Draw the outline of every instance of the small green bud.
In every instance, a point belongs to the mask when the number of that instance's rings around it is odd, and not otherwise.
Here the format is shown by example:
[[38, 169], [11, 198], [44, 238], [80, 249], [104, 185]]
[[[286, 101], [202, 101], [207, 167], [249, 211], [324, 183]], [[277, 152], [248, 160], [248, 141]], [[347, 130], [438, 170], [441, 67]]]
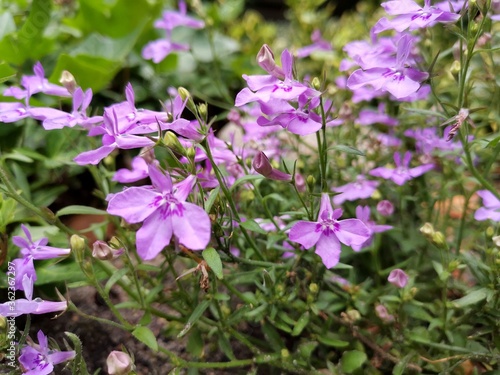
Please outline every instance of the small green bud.
[[195, 156], [196, 152], [194, 147], [189, 147], [186, 151], [186, 156], [189, 160], [193, 160]]
[[319, 288], [318, 284], [314, 283], [311, 283], [309, 286], [309, 291], [313, 294], [317, 294], [319, 292]]
[[489, 226], [488, 228], [487, 226], [486, 233], [487, 237], [491, 237], [493, 236], [495, 232], [493, 227]]
[[438, 248], [445, 249], [448, 247], [446, 241], [445, 237], [443, 233], [439, 231], [436, 231], [432, 236], [432, 241]]
[[173, 132], [169, 131], [168, 130], [163, 138], [163, 140], [164, 144], [169, 148], [183, 155], [185, 155], [185, 150], [183, 146], [181, 144], [178, 138]]
[[452, 74], [454, 78], [457, 78], [459, 73], [460, 73], [461, 67], [460, 62], [457, 60], [455, 60], [451, 65], [450, 70], [449, 70], [451, 74]]
[[375, 189], [373, 193], [372, 194], [371, 198], [375, 200], [380, 200], [382, 197], [382, 195], [378, 189]]
[[284, 358], [288, 358], [290, 356], [290, 352], [286, 349], [281, 349], [281, 357]]
[[196, 113], [196, 107], [191, 95], [189, 91], [183, 87], [179, 87], [178, 90], [178, 92], [184, 102], [187, 98], [187, 103], [186, 105], [189, 110], [194, 114]]
[[208, 112], [207, 105], [204, 103], [202, 103], [198, 105], [198, 112], [200, 116], [206, 123], [207, 120]]
[[321, 86], [321, 83], [318, 77], [314, 77], [312, 81], [312, 85], [314, 89], [319, 90]]
[[253, 201], [255, 198], [255, 194], [250, 190], [244, 190], [243, 192], [242, 190], [240, 197], [242, 201]]
[[316, 182], [315, 176], [309, 175], [306, 180], [307, 185], [310, 190], [312, 191]]
[[348, 310], [346, 314], [350, 321], [353, 322], [354, 322], [358, 321], [361, 317], [361, 315], [358, 310], [352, 309], [350, 310]]
[[78, 235], [75, 234], [71, 236], [70, 241], [70, 247], [72, 251], [75, 255], [75, 257], [78, 263], [82, 263], [85, 257], [85, 250], [86, 246], [84, 238]]

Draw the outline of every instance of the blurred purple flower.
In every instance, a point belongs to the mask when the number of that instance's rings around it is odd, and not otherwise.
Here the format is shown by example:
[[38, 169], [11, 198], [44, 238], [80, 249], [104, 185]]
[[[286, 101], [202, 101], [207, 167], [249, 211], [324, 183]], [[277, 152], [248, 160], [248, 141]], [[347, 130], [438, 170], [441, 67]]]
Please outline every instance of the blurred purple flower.
[[358, 175], [356, 181], [342, 186], [332, 188], [332, 190], [340, 194], [333, 196], [333, 203], [336, 205], [340, 205], [346, 201], [353, 201], [359, 199], [365, 199], [371, 197], [373, 193], [379, 185], [379, 181], [372, 181], [368, 180], [362, 175]]
[[315, 29], [311, 35], [311, 39], [313, 44], [303, 47], [297, 50], [296, 55], [299, 58], [303, 58], [309, 56], [315, 52], [320, 51], [324, 51], [328, 52], [332, 51], [331, 43], [327, 41], [322, 38], [321, 33], [319, 29]]
[[390, 168], [382, 167], [376, 168], [369, 172], [372, 176], [380, 177], [385, 179], [389, 179], [398, 185], [404, 185], [408, 181], [421, 175], [434, 168], [434, 164], [426, 164], [413, 168], [409, 168], [410, 163], [412, 155], [408, 150], [404, 156], [403, 160], [401, 162], [401, 155], [398, 153], [394, 153], [394, 161], [397, 168]]
[[376, 208], [380, 215], [385, 216], [390, 216], [393, 214], [394, 210], [394, 206], [390, 201], [386, 200], [383, 200], [378, 203]]
[[289, 239], [300, 244], [308, 249], [316, 245], [316, 252], [321, 258], [324, 264], [328, 268], [333, 268], [339, 261], [342, 243], [348, 246], [359, 245], [365, 242], [370, 236], [370, 232], [364, 223], [357, 219], [338, 220], [342, 214], [342, 209], [337, 209], [333, 210], [328, 194], [322, 193], [320, 208], [317, 222], [301, 221], [294, 224], [289, 233]]
[[479, 221], [483, 221], [489, 219], [497, 222], [500, 221], [500, 201], [494, 194], [487, 190], [480, 190], [476, 192], [483, 201], [483, 207], [478, 208], [475, 213], [474, 218]]
[[370, 220], [370, 206], [356, 206], [356, 218], [363, 222], [366, 225], [370, 232], [370, 236], [364, 243], [360, 244], [353, 244], [352, 246], [353, 250], [358, 251], [370, 245], [373, 241], [373, 237], [374, 233], [378, 233], [386, 231], [392, 229], [393, 227], [389, 225], [377, 225], [374, 221]]

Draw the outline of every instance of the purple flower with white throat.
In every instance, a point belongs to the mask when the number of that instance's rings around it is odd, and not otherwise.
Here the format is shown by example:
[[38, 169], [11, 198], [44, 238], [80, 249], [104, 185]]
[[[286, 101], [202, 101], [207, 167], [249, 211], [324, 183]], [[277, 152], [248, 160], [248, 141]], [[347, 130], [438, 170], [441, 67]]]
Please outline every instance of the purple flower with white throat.
[[475, 220], [482, 221], [489, 219], [496, 222], [500, 221], [500, 201], [494, 194], [487, 190], [480, 190], [476, 193], [482, 198], [484, 207], [481, 207], [477, 209], [474, 215]]
[[312, 44], [301, 48], [297, 50], [296, 55], [299, 58], [303, 58], [309, 56], [318, 51], [331, 52], [332, 48], [331, 43], [323, 39], [320, 30], [316, 28], [311, 35]]
[[149, 174], [153, 186], [143, 187], [131, 187], [110, 196], [107, 211], [111, 214], [123, 217], [129, 223], [144, 223], [136, 235], [136, 245], [139, 256], [145, 260], [153, 259], [171, 242], [172, 234], [176, 236], [181, 244], [192, 250], [203, 250], [210, 241], [211, 231], [210, 220], [207, 213], [200, 207], [192, 203], [185, 202], [195, 183], [195, 176], [190, 176], [181, 182], [174, 185], [169, 174], [164, 175], [155, 165], [149, 164]]
[[397, 168], [390, 168], [382, 167], [376, 168], [369, 172], [372, 176], [380, 177], [385, 179], [389, 179], [398, 185], [404, 185], [408, 181], [412, 179], [422, 175], [428, 171], [434, 168], [434, 164], [431, 163], [422, 165], [414, 168], [409, 168], [410, 163], [412, 155], [408, 150], [404, 156], [403, 160], [401, 160], [401, 155], [398, 153], [394, 153], [394, 161]]
[[430, 5], [430, 0], [425, 0], [423, 7], [412, 0], [395, 0], [381, 3], [381, 5], [389, 15], [396, 16], [390, 20], [385, 17], [379, 20], [373, 28], [374, 33], [379, 33], [383, 31], [392, 29], [401, 32], [407, 29], [412, 30], [433, 26], [437, 23], [454, 23], [460, 18], [459, 14], [452, 13]]
[[47, 375], [53, 372], [54, 368], [54, 365], [71, 360], [76, 356], [76, 351], [60, 351], [49, 348], [47, 336], [46, 337], [40, 329], [37, 334], [38, 341], [39, 345], [33, 342], [28, 346], [22, 347], [20, 354], [19, 361], [23, 368], [24, 374], [35, 375]]
[[369, 68], [365, 70], [359, 69], [353, 72], [347, 80], [347, 86], [352, 90], [356, 90], [366, 85], [372, 86], [374, 89], [386, 91], [393, 95], [397, 99], [405, 98], [418, 91], [422, 82], [428, 78], [428, 73], [419, 71], [407, 65], [409, 56], [413, 42], [413, 37], [405, 33], [398, 41], [397, 46], [397, 55], [395, 65], [388, 67], [377, 67]]
[[324, 264], [328, 268], [333, 268], [339, 261], [342, 243], [348, 246], [356, 245], [360, 245], [370, 238], [370, 231], [362, 221], [355, 219], [338, 220], [342, 215], [342, 209], [337, 209], [333, 210], [328, 194], [322, 193], [321, 202], [317, 222], [300, 221], [293, 225], [289, 233], [289, 239], [300, 244], [308, 249], [316, 245], [316, 252], [321, 258]]

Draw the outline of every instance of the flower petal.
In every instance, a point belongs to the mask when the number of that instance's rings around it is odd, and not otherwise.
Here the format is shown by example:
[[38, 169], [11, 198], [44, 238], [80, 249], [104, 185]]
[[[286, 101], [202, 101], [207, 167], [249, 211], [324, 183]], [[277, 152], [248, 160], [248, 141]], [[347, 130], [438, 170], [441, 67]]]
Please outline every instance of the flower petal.
[[323, 234], [318, 241], [316, 245], [316, 249], [315, 253], [319, 255], [324, 263], [325, 267], [330, 268], [334, 267], [339, 261], [341, 249], [341, 246], [339, 241], [335, 234], [331, 233], [328, 235]]
[[181, 216], [172, 216], [172, 222], [173, 232], [181, 244], [192, 250], [201, 250], [206, 248], [210, 240], [211, 234], [211, 227], [210, 220], [207, 213], [200, 207], [194, 204], [187, 202], [182, 203], [183, 208]]
[[172, 221], [170, 217], [163, 217], [161, 210], [158, 210], [145, 220], [143, 226], [137, 231], [136, 238], [137, 254], [144, 260], [150, 260], [154, 258], [170, 243], [172, 235]]
[[143, 221], [159, 208], [154, 202], [162, 197], [158, 192], [142, 187], [130, 187], [121, 192], [114, 194], [109, 201], [108, 205], [107, 212], [113, 215], [121, 216], [129, 223], [137, 223]]
[[308, 249], [314, 246], [318, 241], [322, 234], [322, 231], [316, 229], [318, 224], [314, 222], [304, 221], [298, 221], [290, 230], [289, 235], [289, 239], [300, 244]]

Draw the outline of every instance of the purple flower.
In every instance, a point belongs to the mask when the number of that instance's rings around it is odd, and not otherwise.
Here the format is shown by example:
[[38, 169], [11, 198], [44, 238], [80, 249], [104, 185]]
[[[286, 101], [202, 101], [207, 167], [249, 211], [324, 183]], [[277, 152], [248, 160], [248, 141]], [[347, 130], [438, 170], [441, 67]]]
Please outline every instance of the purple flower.
[[404, 156], [403, 161], [401, 161], [401, 155], [398, 153], [394, 153], [394, 158], [396, 169], [383, 167], [376, 168], [369, 172], [372, 176], [380, 177], [385, 179], [389, 179], [398, 185], [404, 185], [408, 181], [421, 175], [434, 168], [434, 165], [430, 163], [426, 164], [413, 168], [409, 168], [410, 163], [412, 155], [408, 150]]
[[16, 266], [15, 286], [17, 290], [23, 290], [23, 279], [24, 275], [29, 275], [35, 282], [37, 278], [34, 267], [33, 260], [43, 260], [66, 256], [70, 254], [70, 249], [57, 248], [49, 246], [46, 246], [48, 242], [48, 238], [42, 238], [36, 241], [33, 241], [30, 231], [23, 223], [21, 227], [26, 237], [26, 239], [20, 236], [13, 236], [12, 240], [15, 245], [20, 248], [22, 258], [14, 259], [13, 261]]
[[413, 42], [411, 35], [405, 34], [398, 40], [397, 47], [397, 55], [395, 64], [389, 67], [377, 67], [369, 68], [365, 70], [359, 69], [353, 72], [347, 80], [347, 86], [352, 90], [356, 90], [366, 85], [372, 86], [375, 90], [383, 90], [388, 92], [398, 99], [406, 97], [418, 91], [420, 87], [420, 83], [428, 78], [428, 73], [419, 71], [407, 65], [410, 52]]
[[155, 165], [149, 164], [149, 174], [153, 186], [145, 187], [131, 187], [110, 197], [107, 211], [111, 214], [120, 216], [130, 223], [144, 222], [136, 235], [136, 245], [139, 256], [145, 260], [153, 259], [171, 242], [172, 234], [176, 236], [181, 244], [193, 250], [200, 250], [205, 248], [210, 240], [211, 230], [210, 220], [207, 213], [200, 207], [186, 201], [195, 183], [195, 176], [190, 176], [174, 186], [169, 175], [164, 175]]
[[476, 193], [482, 198], [484, 207], [481, 207], [477, 209], [474, 215], [474, 218], [479, 221], [483, 221], [489, 219], [495, 221], [500, 221], [500, 201], [494, 194], [487, 190], [480, 190]]
[[400, 122], [395, 118], [391, 117], [385, 113], [385, 103], [380, 103], [377, 111], [372, 110], [368, 109], [361, 110], [356, 121], [356, 123], [364, 126], [368, 125], [377, 124], [375, 123], [383, 124], [389, 126], [397, 126]]
[[33, 68], [34, 75], [29, 75], [21, 77], [21, 83], [25, 90], [21, 89], [18, 87], [11, 87], [6, 89], [3, 94], [5, 96], [12, 96], [19, 100], [40, 92], [51, 95], [66, 97], [72, 96], [71, 95], [68, 90], [64, 87], [50, 83], [45, 77], [44, 69], [40, 62], [37, 62]]
[[175, 51], [189, 51], [189, 45], [172, 42], [172, 30], [180, 26], [196, 29], [203, 28], [204, 26], [204, 22], [191, 17], [187, 15], [187, 10], [185, 1], [181, 0], [179, 3], [179, 11], [165, 11], [162, 18], [156, 21], [154, 25], [156, 28], [165, 30], [166, 34], [165, 38], [156, 40], [149, 43], [143, 48], [142, 53], [143, 58], [148, 59], [152, 59], [154, 63], [160, 63], [166, 56]]
[[94, 150], [84, 152], [75, 157], [74, 160], [77, 164], [83, 165], [90, 164], [96, 165], [104, 158], [117, 148], [124, 149], [131, 149], [152, 146], [156, 143], [147, 137], [143, 137], [127, 133], [127, 129], [121, 129], [116, 108], [111, 107], [106, 109], [103, 118], [104, 122], [102, 126], [91, 129], [88, 135], [103, 135], [102, 140], [102, 146]]
[[303, 94], [309, 98], [319, 96], [320, 93], [293, 79], [293, 56], [286, 48], [282, 53], [281, 57], [282, 69], [285, 76], [283, 80], [277, 78], [271, 75], [252, 75], [254, 76], [243, 75], [243, 78], [246, 80], [248, 87], [241, 90], [237, 95], [235, 99], [235, 105], [239, 107], [251, 102], [257, 101], [266, 103], [273, 99], [292, 100], [297, 100], [298, 97]]
[[34, 279], [26, 274], [22, 278], [23, 289], [25, 294], [26, 299], [16, 299], [13, 301], [8, 301], [0, 305], [0, 315], [7, 317], [15, 317], [26, 314], [43, 314], [51, 312], [62, 311], [66, 310], [68, 302], [64, 301], [59, 302], [45, 301], [39, 298], [32, 299]]
[[357, 178], [356, 182], [351, 183], [341, 186], [333, 188], [331, 189], [334, 191], [342, 194], [335, 195], [333, 198], [333, 203], [336, 205], [340, 205], [346, 201], [353, 201], [359, 199], [365, 199], [371, 197], [373, 193], [379, 185], [379, 181], [372, 181], [366, 180], [364, 176], [360, 175]]
[[277, 66], [274, 59], [274, 55], [270, 47], [266, 44], [264, 44], [259, 51], [257, 55], [257, 62], [259, 66], [270, 74], [278, 79], [284, 79], [285, 77], [283, 70]]
[[386, 30], [392, 29], [401, 32], [407, 29], [413, 30], [432, 26], [437, 23], [454, 23], [460, 18], [460, 14], [455, 14], [430, 5], [430, 0], [425, 0], [423, 8], [412, 0], [395, 0], [381, 3], [381, 5], [389, 15], [396, 16], [390, 20], [385, 17], [379, 20], [373, 28], [374, 33], [379, 33]]
[[312, 54], [317, 51], [324, 51], [328, 52], [332, 51], [332, 47], [330, 43], [322, 38], [320, 30], [316, 28], [311, 35], [311, 39], [313, 44], [303, 47], [297, 50], [296, 55], [299, 58], [303, 58], [308, 56]]
[[316, 252], [321, 258], [324, 264], [328, 268], [333, 268], [339, 261], [342, 243], [348, 246], [363, 244], [370, 236], [370, 232], [364, 223], [357, 219], [338, 220], [342, 214], [342, 209], [337, 209], [333, 210], [328, 194], [322, 193], [320, 208], [317, 222], [301, 221], [297, 222], [290, 230], [289, 235], [289, 239], [300, 244], [308, 249], [316, 245]]
[[368, 246], [372, 244], [373, 238], [373, 234], [383, 232], [392, 229], [393, 227], [389, 225], [377, 225], [374, 221], [370, 220], [370, 206], [356, 206], [356, 217], [366, 225], [370, 232], [370, 238], [360, 245], [356, 244], [355, 246], [353, 243], [352, 247], [355, 251], [359, 251], [359, 250]]
[[45, 336], [41, 330], [39, 330], [37, 336], [39, 344], [32, 343], [30, 346], [26, 346], [21, 349], [19, 360], [24, 370], [23, 374], [34, 375], [49, 375], [54, 369], [54, 365], [73, 359], [76, 355], [75, 351], [60, 351], [49, 348], [47, 336]]
[[402, 288], [406, 286], [409, 278], [408, 276], [403, 270], [399, 269], [395, 269], [390, 272], [390, 273], [388, 277], [388, 281], [394, 285], [400, 288]]

